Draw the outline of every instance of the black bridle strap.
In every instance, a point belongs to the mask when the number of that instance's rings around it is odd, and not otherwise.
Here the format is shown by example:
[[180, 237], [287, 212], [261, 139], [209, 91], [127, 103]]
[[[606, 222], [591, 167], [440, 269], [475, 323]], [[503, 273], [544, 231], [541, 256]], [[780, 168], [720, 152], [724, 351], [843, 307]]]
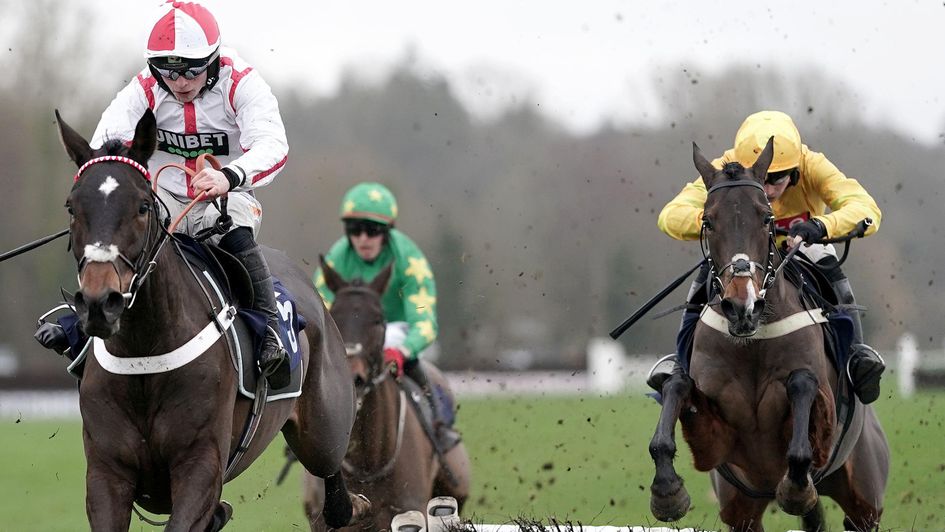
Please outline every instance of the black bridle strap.
[[[763, 298], [768, 288], [773, 285], [785, 262], [784, 260], [776, 270], [774, 266], [774, 258], [776, 247], [774, 232], [775, 228], [773, 219], [769, 225], [769, 243], [768, 262], [766, 266], [750, 260], [749, 264], [764, 268], [765, 274], [759, 296]], [[719, 275], [726, 270], [735, 266], [734, 261], [721, 267], [716, 273], [714, 263], [709, 253], [705, 233], [705, 223], [703, 223], [700, 233], [700, 245], [705, 259], [710, 265], [710, 275], [712, 283], [720, 294], [722, 293], [722, 285]], [[770, 207], [763, 185], [754, 180], [746, 179], [738, 179], [717, 183], [708, 189], [707, 195], [720, 189], [744, 186], [753, 187], [765, 194], [766, 201]]]
[[707, 195], [719, 189], [742, 186], [751, 186], [757, 188], [763, 192], [764, 192], [764, 186], [755, 181], [746, 179], [735, 180], [726, 181], [714, 185], [707, 191]]

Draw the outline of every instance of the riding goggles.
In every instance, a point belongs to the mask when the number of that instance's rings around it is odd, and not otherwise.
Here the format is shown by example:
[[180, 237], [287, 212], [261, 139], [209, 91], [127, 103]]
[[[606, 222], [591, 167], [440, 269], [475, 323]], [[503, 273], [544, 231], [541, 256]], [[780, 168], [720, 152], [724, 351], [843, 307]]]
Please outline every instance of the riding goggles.
[[765, 184], [778, 186], [782, 184], [787, 180], [791, 178], [793, 173], [798, 170], [795, 168], [791, 168], [789, 169], [776, 172], [772, 172], [768, 173], [765, 179]]
[[173, 56], [153, 58], [148, 61], [149, 65], [163, 77], [172, 80], [176, 80], [182, 76], [188, 80], [192, 80], [207, 70], [219, 56], [218, 50], [206, 58], [200, 59], [190, 59]]
[[346, 235], [351, 236], [356, 236], [363, 233], [370, 237], [375, 237], [379, 235], [387, 233], [388, 229], [387, 225], [368, 220], [354, 219], [350, 219], [344, 221]]

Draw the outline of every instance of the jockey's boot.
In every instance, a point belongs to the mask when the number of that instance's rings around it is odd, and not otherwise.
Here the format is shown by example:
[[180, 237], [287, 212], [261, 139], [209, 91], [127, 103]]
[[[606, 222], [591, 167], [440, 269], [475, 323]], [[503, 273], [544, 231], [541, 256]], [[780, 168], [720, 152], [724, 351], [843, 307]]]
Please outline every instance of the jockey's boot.
[[846, 370], [852, 385], [854, 392], [863, 404], [869, 404], [875, 401], [880, 395], [880, 380], [885, 368], [884, 360], [875, 349], [864, 343], [859, 310], [855, 308], [855, 299], [848, 279], [844, 278], [831, 283], [841, 305], [851, 305], [849, 314], [853, 322], [854, 330], [854, 338]]
[[[678, 371], [683, 371], [679, 363], [679, 352], [688, 360], [691, 347], [691, 339], [698, 321], [702, 308], [709, 299], [707, 283], [709, 269], [707, 265], [702, 267], [691, 285], [687, 295], [685, 309], [680, 321], [679, 330], [677, 334], [677, 355], [668, 355], [659, 360], [651, 369], [646, 382], [648, 386], [657, 392], [661, 393], [663, 384], [670, 376]], [[658, 370], [665, 362], [672, 362], [662, 370]]]
[[265, 376], [272, 390], [280, 389], [288, 385], [291, 377], [289, 357], [277, 337], [277, 331], [279, 330], [278, 313], [270, 271], [259, 247], [256, 243], [249, 228], [239, 227], [224, 236], [220, 243], [221, 247], [232, 254], [243, 263], [251, 279], [254, 292], [253, 309], [265, 315], [267, 322], [267, 332], [261, 348], [258, 363], [261, 375]]
[[442, 439], [441, 430], [443, 426], [442, 414], [443, 412], [441, 399], [439, 395], [433, 391], [432, 385], [429, 381], [420, 361], [418, 358], [405, 361], [404, 368], [404, 373], [421, 387], [426, 398], [432, 409], [433, 418], [432, 421], [435, 434], [438, 439]]
[[[646, 381], [647, 386], [661, 394], [664, 382], [676, 373], [682, 371], [677, 360], [677, 355], [671, 354], [660, 359], [651, 369]], [[659, 371], [656, 370], [666, 362], [666, 369]]]
[[33, 336], [44, 348], [52, 350], [60, 355], [64, 355], [66, 351], [70, 349], [70, 345], [66, 334], [61, 325], [54, 322], [41, 322]]

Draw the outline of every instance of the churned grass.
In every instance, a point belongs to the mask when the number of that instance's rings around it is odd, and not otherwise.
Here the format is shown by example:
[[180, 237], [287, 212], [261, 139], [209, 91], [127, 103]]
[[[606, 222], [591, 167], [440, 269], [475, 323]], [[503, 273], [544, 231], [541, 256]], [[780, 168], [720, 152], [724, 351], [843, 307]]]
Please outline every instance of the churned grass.
[[[461, 399], [458, 420], [474, 465], [473, 493], [463, 514], [478, 523], [502, 523], [526, 517], [596, 525], [657, 525], [649, 512], [649, 487], [654, 469], [646, 448], [658, 416], [658, 405], [640, 394], [609, 397], [540, 397]], [[80, 424], [77, 420], [41, 421], [2, 419], [0, 427], [0, 532], [29, 530], [70, 531], [86, 529], [84, 476], [85, 470]], [[877, 410], [891, 443], [892, 469], [882, 528], [897, 530], [945, 530], [945, 426], [945, 392], [923, 393], [907, 401], [890, 395], [877, 403]], [[264, 456], [240, 477], [226, 486], [223, 497], [234, 505], [234, 519], [225, 530], [244, 531], [308, 530], [301, 507], [299, 469], [296, 465], [285, 484], [276, 487], [274, 480], [283, 462], [281, 439], [277, 439]], [[688, 450], [680, 436], [677, 467], [692, 498], [693, 509], [679, 525], [708, 529], [722, 528], [706, 474], [693, 471]], [[764, 518], [767, 530], [797, 529], [799, 522], [772, 505]], [[825, 504], [829, 527], [839, 531], [843, 515], [829, 499]], [[131, 530], [160, 530], [133, 518]]]

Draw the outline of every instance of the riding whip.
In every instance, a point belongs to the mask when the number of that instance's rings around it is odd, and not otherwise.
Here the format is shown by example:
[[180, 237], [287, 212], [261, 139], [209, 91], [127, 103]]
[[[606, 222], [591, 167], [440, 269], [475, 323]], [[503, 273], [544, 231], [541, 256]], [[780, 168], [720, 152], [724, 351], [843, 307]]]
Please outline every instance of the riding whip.
[[687, 279], [694, 271], [702, 266], [707, 260], [701, 259], [698, 263], [672, 282], [649, 300], [628, 318], [622, 323], [610, 332], [610, 337], [615, 340], [620, 336], [645, 314], [649, 311]]
[[69, 233], [70, 231], [68, 228], [61, 231], [24, 245], [0, 255], [0, 262], [1, 262], [46, 244], [56, 239]]

